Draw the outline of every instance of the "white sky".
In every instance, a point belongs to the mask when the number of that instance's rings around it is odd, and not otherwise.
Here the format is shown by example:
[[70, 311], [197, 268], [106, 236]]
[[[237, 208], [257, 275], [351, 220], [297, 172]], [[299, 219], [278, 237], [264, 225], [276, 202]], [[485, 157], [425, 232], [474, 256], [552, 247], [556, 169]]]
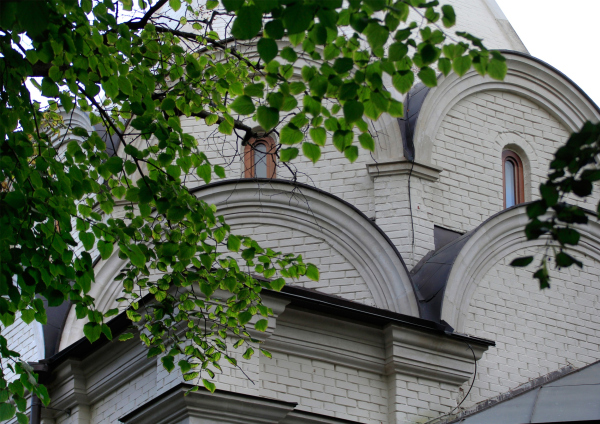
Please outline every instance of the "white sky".
[[550, 64], [565, 74], [584, 90], [596, 104], [600, 106], [600, 0], [495, 0], [498, 4], [527, 48], [530, 54]]

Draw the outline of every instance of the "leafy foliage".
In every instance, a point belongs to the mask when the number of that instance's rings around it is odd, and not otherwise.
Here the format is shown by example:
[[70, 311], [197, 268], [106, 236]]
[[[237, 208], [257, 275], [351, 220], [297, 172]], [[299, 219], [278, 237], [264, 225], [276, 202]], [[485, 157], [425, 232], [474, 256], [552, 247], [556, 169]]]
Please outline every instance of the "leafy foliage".
[[[439, 27], [452, 28], [456, 18], [452, 7], [422, 0], [368, 0], [288, 1], [212, 0], [199, 9], [179, 0], [138, 1], [135, 10], [132, 0], [51, 0], [32, 7], [22, 2], [0, 2], [0, 142], [1, 158], [0, 319], [5, 329], [19, 316], [26, 322], [46, 322], [42, 298], [54, 306], [68, 300], [74, 304], [77, 317], [88, 320], [83, 331], [90, 341], [112, 336], [104, 320], [116, 311], [100, 312], [89, 294], [94, 279], [93, 258], [97, 253], [104, 260], [115, 254], [129, 262], [118, 278], [122, 283], [128, 318], [144, 325], [138, 336], [149, 348], [148, 356], [159, 355], [165, 368], [172, 371], [177, 363], [185, 378], [214, 391], [212, 379], [222, 357], [235, 365], [235, 360], [226, 354], [231, 335], [236, 348], [255, 341], [245, 327], [255, 315], [263, 316], [253, 326], [263, 332], [271, 312], [260, 300], [262, 288], [281, 290], [285, 278], [319, 278], [318, 270], [298, 257], [261, 248], [254, 240], [234, 235], [215, 209], [190, 193], [185, 184], [190, 174], [205, 182], [225, 176], [223, 167], [211, 163], [202, 149], [202, 144], [184, 129], [181, 119], [195, 117], [225, 136], [239, 137], [244, 142], [257, 135], [246, 122], [253, 119], [268, 133], [281, 132], [277, 153], [282, 163], [293, 160], [301, 153], [315, 163], [329, 140], [351, 162], [358, 158], [359, 146], [373, 152], [375, 143], [367, 131], [367, 119], [376, 119], [383, 113], [401, 117], [404, 107], [383, 84], [384, 73], [390, 76], [395, 90], [406, 94], [418, 76], [428, 87], [437, 85], [437, 72], [464, 74], [472, 65], [478, 73], [501, 79], [507, 70], [501, 54], [488, 51], [477, 37], [457, 32], [460, 42], [452, 42]], [[0, 413], [4, 418], [23, 410], [23, 387], [49, 402], [45, 389], [37, 384], [31, 369], [7, 348], [7, 340], [0, 335], [0, 353], [18, 378], [9, 384], [4, 371], [0, 380]], [[92, 124], [105, 126], [111, 138], [61, 122], [58, 108], [69, 114], [76, 107], [89, 114]], [[30, 79], [49, 102], [48, 110], [35, 101], [23, 81]], [[215, 19], [224, 20], [232, 34], [221, 33]], [[250, 40], [251, 49], [240, 49], [239, 40]], [[163, 273], [157, 280], [149, 277], [155, 269]], [[112, 214], [115, 208], [125, 208], [124, 216]], [[255, 350], [247, 345], [244, 357], [250, 357]], [[300, 78], [293, 73], [295, 65], [302, 66]], [[175, 20], [170, 10], [186, 12]], [[411, 9], [421, 22], [408, 19]]]
[[[550, 276], [548, 269], [548, 257], [553, 255], [557, 269], [575, 265], [582, 267], [582, 262], [567, 252], [568, 248], [579, 244], [580, 234], [576, 226], [588, 224], [588, 215], [596, 215], [600, 220], [600, 203], [596, 206], [597, 210], [590, 213], [579, 206], [568, 203], [567, 198], [572, 194], [580, 198], [591, 197], [595, 185], [600, 181], [600, 123], [587, 122], [580, 131], [571, 135], [566, 144], [558, 149], [550, 165], [550, 171], [547, 181], [540, 186], [540, 199], [526, 206], [530, 220], [525, 229], [528, 240], [532, 240], [544, 237], [548, 238], [547, 248], [534, 275], [539, 282], [541, 288], [549, 288]], [[525, 266], [534, 259], [529, 257], [513, 261], [514, 266]]]

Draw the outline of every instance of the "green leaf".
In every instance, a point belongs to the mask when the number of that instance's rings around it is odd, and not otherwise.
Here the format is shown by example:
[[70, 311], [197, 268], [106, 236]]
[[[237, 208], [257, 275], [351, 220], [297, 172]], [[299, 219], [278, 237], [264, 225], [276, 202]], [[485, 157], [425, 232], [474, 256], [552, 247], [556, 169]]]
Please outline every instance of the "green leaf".
[[259, 319], [255, 324], [255, 329], [262, 332], [266, 331], [268, 327], [268, 320], [266, 319]]
[[263, 130], [268, 131], [275, 127], [279, 121], [279, 111], [275, 108], [263, 106], [259, 106], [257, 110], [257, 119]]
[[296, 61], [298, 57], [296, 53], [293, 48], [288, 46], [283, 49], [282, 50], [280, 54], [281, 57], [287, 61], [292, 63]]
[[21, 310], [21, 318], [26, 324], [30, 324], [34, 320], [35, 316], [35, 311], [32, 309], [23, 309], [25, 310]]
[[358, 157], [359, 154], [358, 149], [356, 146], [348, 146], [344, 151], [344, 155], [351, 163], [355, 162]]
[[[364, 111], [364, 107], [362, 103], [358, 101], [352, 100], [347, 100], [343, 106], [343, 111], [345, 119], [348, 123], [352, 123], [362, 118]], [[373, 94], [376, 93], [372, 93], [371, 98], [373, 101]]]
[[241, 7], [244, 2], [244, 0], [221, 0], [222, 3], [225, 8], [228, 12], [236, 11], [237, 10]]
[[280, 143], [286, 145], [291, 145], [296, 144], [302, 142], [304, 135], [300, 130], [291, 124], [287, 124], [289, 125], [284, 126], [280, 134]]
[[213, 125], [218, 122], [219, 118], [219, 116], [215, 114], [211, 114], [205, 117], [205, 122], [207, 126]]
[[181, 5], [181, 0], [169, 0], [169, 4], [171, 8], [175, 11], [177, 11], [180, 9]]
[[16, 412], [16, 408], [12, 404], [6, 403], [0, 403], [0, 421], [6, 421], [14, 417]]
[[318, 282], [320, 278], [320, 274], [318, 269], [315, 265], [311, 264], [308, 264], [307, 267], [306, 272], [306, 276], [310, 279]]
[[102, 333], [102, 325], [98, 323], [93, 322], [89, 322], [85, 324], [83, 328], [83, 332], [87, 339], [92, 343], [99, 339], [99, 338]]
[[407, 54], [408, 52], [408, 48], [405, 44], [400, 42], [397, 42], [390, 45], [388, 55], [389, 60], [394, 61], [394, 62], [399, 61], [404, 58]]
[[452, 68], [452, 65], [450, 60], [446, 58], [440, 58], [438, 61], [438, 69], [446, 76], [449, 74]]
[[175, 100], [169, 97], [167, 97], [162, 101], [161, 106], [161, 110], [165, 111], [169, 111], [174, 109], [176, 105], [175, 102]]
[[213, 394], [216, 389], [216, 385], [208, 380], [207, 379], [203, 379], [202, 381], [205, 388]]
[[326, 140], [326, 135], [327, 137], [326, 130], [322, 127], [318, 127], [316, 128], [312, 128], [309, 130], [309, 134], [311, 138], [314, 142], [317, 145], [322, 147], [325, 146]]
[[319, 146], [315, 144], [306, 142], [302, 144], [302, 149], [304, 156], [305, 156], [314, 163], [315, 163], [320, 159], [321, 155], [321, 150]]
[[419, 79], [427, 86], [430, 87], [435, 87], [437, 84], [437, 77], [435, 72], [432, 68], [428, 67], [425, 67], [421, 69], [421, 70], [418, 74]]
[[146, 258], [144, 254], [138, 245], [130, 245], [129, 248], [128, 256], [132, 264], [137, 267], [142, 268], [144, 267], [146, 262]]
[[369, 133], [362, 133], [358, 138], [361, 147], [372, 152], [374, 152], [375, 148], [375, 143], [373, 139]]
[[574, 264], [581, 268], [583, 267], [583, 264], [570, 255], [562, 251], [556, 255], [556, 263], [558, 267], [564, 268], [568, 267]]
[[255, 111], [255, 107], [253, 102], [251, 98], [247, 95], [243, 95], [236, 98], [233, 103], [229, 106], [237, 113], [241, 115], [250, 115]]
[[381, 25], [376, 22], [372, 22], [368, 24], [363, 33], [367, 36], [367, 40], [373, 51], [383, 48], [389, 37], [389, 30], [385, 27]]
[[268, 38], [261, 38], [257, 44], [257, 50], [262, 60], [266, 63], [268, 63], [276, 57], [278, 53], [278, 47], [276, 41], [272, 39]]
[[212, 169], [210, 164], [206, 163], [204, 164], [203, 164], [197, 168], [197, 173], [199, 177], [203, 179], [206, 184], [210, 183], [212, 176]]
[[59, 89], [57, 85], [53, 82], [51, 78], [47, 77], [42, 78], [42, 84], [41, 86], [42, 90], [42, 94], [43, 96], [51, 98], [58, 97], [59, 93]]
[[167, 371], [171, 372], [175, 367], [174, 362], [174, 358], [171, 356], [165, 356], [161, 358], [161, 363], [162, 361], [163, 366]]
[[245, 87], [244, 88], [244, 94], [251, 97], [257, 97], [262, 98], [264, 95], [264, 87], [265, 87], [263, 83], [258, 83], [254, 84], [250, 84]]
[[469, 55], [465, 55], [454, 59], [452, 65], [453, 69], [458, 76], [463, 76], [470, 68], [472, 63], [472, 59]]
[[123, 165], [123, 161], [120, 157], [114, 156], [108, 159], [106, 163], [106, 166], [110, 172], [114, 175], [115, 175], [122, 171]]
[[214, 168], [213, 168], [216, 175], [221, 178], [225, 178], [226, 176], [225, 170], [222, 166], [218, 165], [215, 165]]
[[234, 235], [230, 235], [228, 238], [227, 245], [228, 249], [235, 252], [238, 252], [241, 246], [241, 242], [240, 238]]
[[265, 32], [270, 38], [277, 39], [282, 39], [284, 36], [284, 31], [283, 22], [279, 19], [275, 19], [266, 23], [264, 28]]
[[495, 57], [489, 62], [487, 69], [489, 76], [494, 79], [499, 80], [503, 80], [506, 75], [507, 71], [507, 65], [505, 60], [501, 60]]
[[557, 237], [558, 241], [562, 244], [573, 245], [577, 245], [579, 241], [580, 237], [580, 233], [576, 230], [572, 228], [559, 228], [557, 231]]
[[13, 191], [6, 194], [4, 198], [4, 202], [5, 202], [15, 209], [18, 210], [22, 209], [26, 204], [26, 198], [21, 191]]
[[294, 159], [298, 156], [299, 152], [300, 151], [296, 148], [285, 148], [287, 149], [282, 149], [280, 152], [280, 157], [282, 162], [288, 162]]
[[124, 333], [120, 335], [119, 334], [118, 340], [121, 341], [125, 341], [133, 338], [135, 336], [131, 333]]
[[93, 233], [83, 232], [79, 232], [79, 237], [86, 251], [90, 251], [94, 246], [95, 241], [95, 237]]
[[256, 36], [262, 27], [262, 14], [260, 10], [257, 6], [243, 6], [238, 9], [236, 16], [231, 29], [231, 34], [236, 38], [240, 40], [247, 40]]
[[15, 414], [17, 415], [16, 416], [18, 424], [29, 424], [29, 419], [27, 415], [23, 413], [19, 412]]
[[296, 3], [287, 7], [286, 7], [283, 13], [283, 23], [287, 29], [288, 35], [303, 33], [307, 30], [314, 19], [314, 10], [311, 6], [300, 3]]
[[454, 10], [452, 6], [450, 5], [443, 5], [441, 9], [442, 11], [442, 21], [443, 25], [447, 28], [449, 28], [455, 25], [456, 21], [456, 15]]
[[396, 73], [392, 76], [392, 83], [395, 89], [399, 91], [400, 93], [405, 94], [411, 89], [414, 83], [414, 72], [410, 71], [400, 71]]
[[353, 68], [354, 64], [354, 61], [350, 58], [339, 58], [334, 61], [333, 69], [339, 74], [343, 74], [349, 71]]

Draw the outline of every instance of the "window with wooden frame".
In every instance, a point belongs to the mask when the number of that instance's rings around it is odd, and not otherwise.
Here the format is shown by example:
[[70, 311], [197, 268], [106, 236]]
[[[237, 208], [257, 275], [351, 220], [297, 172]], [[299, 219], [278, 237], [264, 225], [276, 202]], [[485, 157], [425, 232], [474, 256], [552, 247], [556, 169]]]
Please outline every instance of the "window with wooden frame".
[[245, 170], [244, 174], [245, 178], [276, 178], [276, 142], [270, 137], [262, 137], [258, 138], [253, 138], [244, 146], [244, 162]]
[[503, 170], [503, 181], [504, 209], [524, 202], [524, 187], [523, 164], [521, 159], [515, 152], [508, 150], [504, 150], [502, 154]]

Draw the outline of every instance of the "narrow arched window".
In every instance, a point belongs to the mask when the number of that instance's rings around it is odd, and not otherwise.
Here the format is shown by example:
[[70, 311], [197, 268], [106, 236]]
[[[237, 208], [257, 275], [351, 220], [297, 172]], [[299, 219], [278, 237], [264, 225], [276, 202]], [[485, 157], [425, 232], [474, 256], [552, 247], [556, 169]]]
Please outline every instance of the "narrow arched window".
[[524, 188], [523, 165], [519, 156], [514, 151], [506, 150], [502, 152], [503, 170], [503, 182], [504, 204], [504, 209], [524, 202]]
[[275, 153], [276, 147], [274, 140], [270, 137], [252, 139], [244, 146], [244, 160], [245, 172], [244, 174], [246, 178], [276, 178], [276, 157]]

